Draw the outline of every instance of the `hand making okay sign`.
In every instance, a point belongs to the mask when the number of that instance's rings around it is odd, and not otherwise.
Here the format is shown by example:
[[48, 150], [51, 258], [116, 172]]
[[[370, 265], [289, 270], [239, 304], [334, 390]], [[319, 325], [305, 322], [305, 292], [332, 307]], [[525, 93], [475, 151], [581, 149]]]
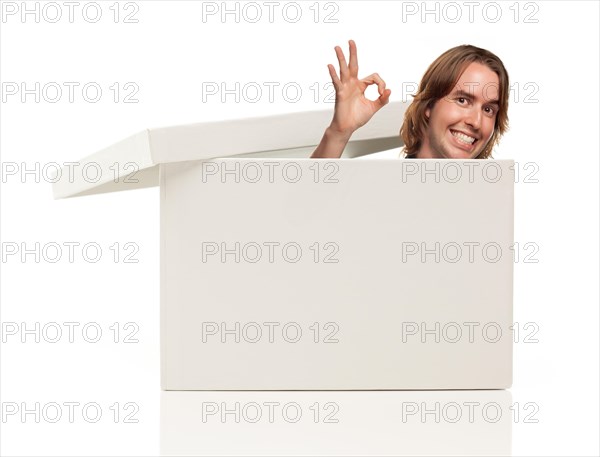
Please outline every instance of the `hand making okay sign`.
[[[358, 79], [358, 68], [357, 49], [354, 40], [349, 40], [350, 55], [348, 65], [341, 47], [337, 46], [335, 48], [340, 68], [340, 78], [337, 74], [333, 65], [328, 65], [329, 71], [336, 93], [334, 116], [330, 127], [341, 134], [350, 135], [356, 130], [368, 122], [377, 111], [389, 102], [391, 90], [386, 88], [386, 84], [378, 74], [374, 73], [364, 79]], [[365, 90], [372, 84], [377, 84], [380, 97], [373, 102], [365, 97]]]

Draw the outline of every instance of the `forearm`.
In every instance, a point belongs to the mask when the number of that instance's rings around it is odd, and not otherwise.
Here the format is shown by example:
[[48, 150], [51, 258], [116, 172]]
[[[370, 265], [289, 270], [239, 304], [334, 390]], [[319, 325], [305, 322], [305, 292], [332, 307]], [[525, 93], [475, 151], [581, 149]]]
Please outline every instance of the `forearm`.
[[345, 134], [334, 131], [331, 127], [328, 127], [323, 136], [320, 143], [310, 157], [311, 158], [340, 158], [352, 134]]

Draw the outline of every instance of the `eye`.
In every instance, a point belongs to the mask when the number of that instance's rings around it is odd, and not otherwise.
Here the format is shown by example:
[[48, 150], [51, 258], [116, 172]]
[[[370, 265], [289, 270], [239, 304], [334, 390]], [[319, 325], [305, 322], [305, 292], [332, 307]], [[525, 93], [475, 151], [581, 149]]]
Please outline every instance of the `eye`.
[[493, 107], [488, 107], [490, 106], [484, 108], [485, 111], [486, 109], [486, 114], [492, 116], [496, 114], [496, 109]]
[[467, 101], [465, 97], [458, 97], [457, 100], [459, 103], [459, 104], [463, 104], [463, 102], [466, 103]]

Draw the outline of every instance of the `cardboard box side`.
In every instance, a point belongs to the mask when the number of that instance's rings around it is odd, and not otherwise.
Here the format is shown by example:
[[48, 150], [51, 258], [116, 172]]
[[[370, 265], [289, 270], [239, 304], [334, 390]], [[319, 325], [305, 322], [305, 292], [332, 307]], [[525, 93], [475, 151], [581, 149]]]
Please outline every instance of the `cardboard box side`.
[[[273, 116], [241, 119], [202, 123], [151, 129], [149, 134], [154, 158], [157, 163], [165, 163], [233, 156], [271, 151], [276, 154], [283, 150], [305, 148], [309, 149], [317, 146], [333, 116], [333, 109], [285, 114]], [[398, 147], [400, 143], [399, 132], [407, 103], [394, 102], [387, 105], [374, 115], [370, 122], [353, 133], [352, 142], [388, 138], [392, 147]], [[303, 157], [308, 158], [309, 153]]]
[[60, 178], [53, 185], [53, 194], [55, 199], [87, 195], [98, 193], [148, 187], [156, 184], [156, 172], [142, 173], [155, 165], [151, 155], [148, 131], [144, 130], [82, 159], [61, 169]]
[[166, 219], [165, 211], [167, 187], [166, 178], [166, 171], [164, 165], [159, 165], [160, 205], [160, 250], [160, 278], [159, 282], [160, 312], [160, 378], [161, 390], [167, 390], [168, 383], [167, 378], [166, 353], [166, 340], [164, 337], [167, 327], [166, 321], [167, 317], [166, 308], [166, 259], [167, 252], [166, 245], [166, 233], [168, 226]]
[[[163, 376], [165, 390], [368, 390], [506, 389], [512, 385], [512, 337], [506, 330], [504, 339], [491, 345], [479, 338], [474, 346], [464, 339], [458, 344], [424, 345], [415, 337], [399, 345], [398, 325], [402, 322], [461, 322], [496, 323], [504, 329], [511, 325], [513, 261], [508, 249], [498, 262], [480, 260], [476, 267], [465, 259], [457, 270], [453, 262], [401, 262], [401, 240], [448, 244], [467, 242], [483, 246], [492, 240], [507, 249], [513, 240], [514, 183], [513, 160], [472, 161], [473, 167], [459, 164], [465, 177], [462, 181], [435, 182], [431, 168], [441, 169], [453, 161], [437, 160], [427, 161], [427, 184], [413, 173], [405, 186], [401, 173], [425, 163], [418, 160], [355, 161], [343, 159], [335, 163], [340, 167], [337, 188], [325, 188], [310, 179], [293, 184], [249, 184], [201, 179], [201, 163], [168, 164], [170, 193], [164, 209], [165, 222], [170, 224], [162, 260], [171, 271], [160, 278], [167, 288], [160, 301], [170, 320], [163, 319], [164, 354], [168, 359]], [[201, 241], [295, 241], [302, 246], [310, 246], [316, 240], [336, 240], [345, 256], [345, 265], [316, 264], [309, 258], [306, 263], [254, 263], [247, 269], [226, 269], [222, 260], [211, 264], [201, 261]], [[308, 339], [291, 346], [280, 340], [280, 344], [248, 345], [199, 340], [199, 323], [204, 322], [300, 322], [305, 327], [314, 322], [337, 322], [343, 333], [343, 345], [314, 346]], [[469, 169], [480, 171], [487, 169], [485, 183], [478, 177], [477, 189], [466, 184]], [[300, 160], [295, 163], [306, 168], [302, 176], [312, 177], [309, 168], [315, 161]], [[228, 164], [244, 160], [227, 158], [214, 161]], [[434, 274], [436, 287], [432, 288], [428, 277]], [[495, 186], [496, 169], [502, 178]], [[368, 233], [378, 235], [363, 239]], [[424, 205], [431, 210], [423, 214]], [[312, 287], [298, 286], [310, 282]]]
[[[510, 197], [510, 213], [511, 217], [510, 226], [513, 228], [510, 235], [511, 239], [511, 245], [514, 246], [515, 240], [514, 229], [515, 223], [514, 219], [515, 209], [515, 165], [514, 160], [505, 160], [501, 161], [509, 164], [507, 168], [511, 173], [512, 179], [512, 186], [509, 187]], [[514, 345], [511, 344], [510, 349], [510, 367], [507, 381], [504, 385], [504, 389], [509, 389], [512, 387], [514, 378]], [[514, 322], [514, 262], [511, 263], [510, 282], [510, 288], [511, 292], [510, 303], [510, 322]]]
[[[344, 150], [342, 158], [357, 158], [379, 152], [398, 148], [403, 145], [400, 137], [380, 138], [366, 140], [350, 141]], [[305, 159], [310, 157], [317, 145], [308, 147], [287, 149], [272, 151], [265, 151], [228, 156], [222, 158], [263, 158], [286, 159]]]

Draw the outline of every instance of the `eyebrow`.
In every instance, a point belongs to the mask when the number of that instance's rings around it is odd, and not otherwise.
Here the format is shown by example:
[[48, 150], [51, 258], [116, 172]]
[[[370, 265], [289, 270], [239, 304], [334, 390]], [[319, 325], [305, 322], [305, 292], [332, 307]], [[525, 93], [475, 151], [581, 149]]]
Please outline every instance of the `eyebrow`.
[[[450, 95], [467, 98], [470, 100], [473, 100], [473, 95], [461, 89], [457, 89]], [[495, 105], [499, 107], [499, 100], [495, 99], [485, 102], [488, 104]]]

